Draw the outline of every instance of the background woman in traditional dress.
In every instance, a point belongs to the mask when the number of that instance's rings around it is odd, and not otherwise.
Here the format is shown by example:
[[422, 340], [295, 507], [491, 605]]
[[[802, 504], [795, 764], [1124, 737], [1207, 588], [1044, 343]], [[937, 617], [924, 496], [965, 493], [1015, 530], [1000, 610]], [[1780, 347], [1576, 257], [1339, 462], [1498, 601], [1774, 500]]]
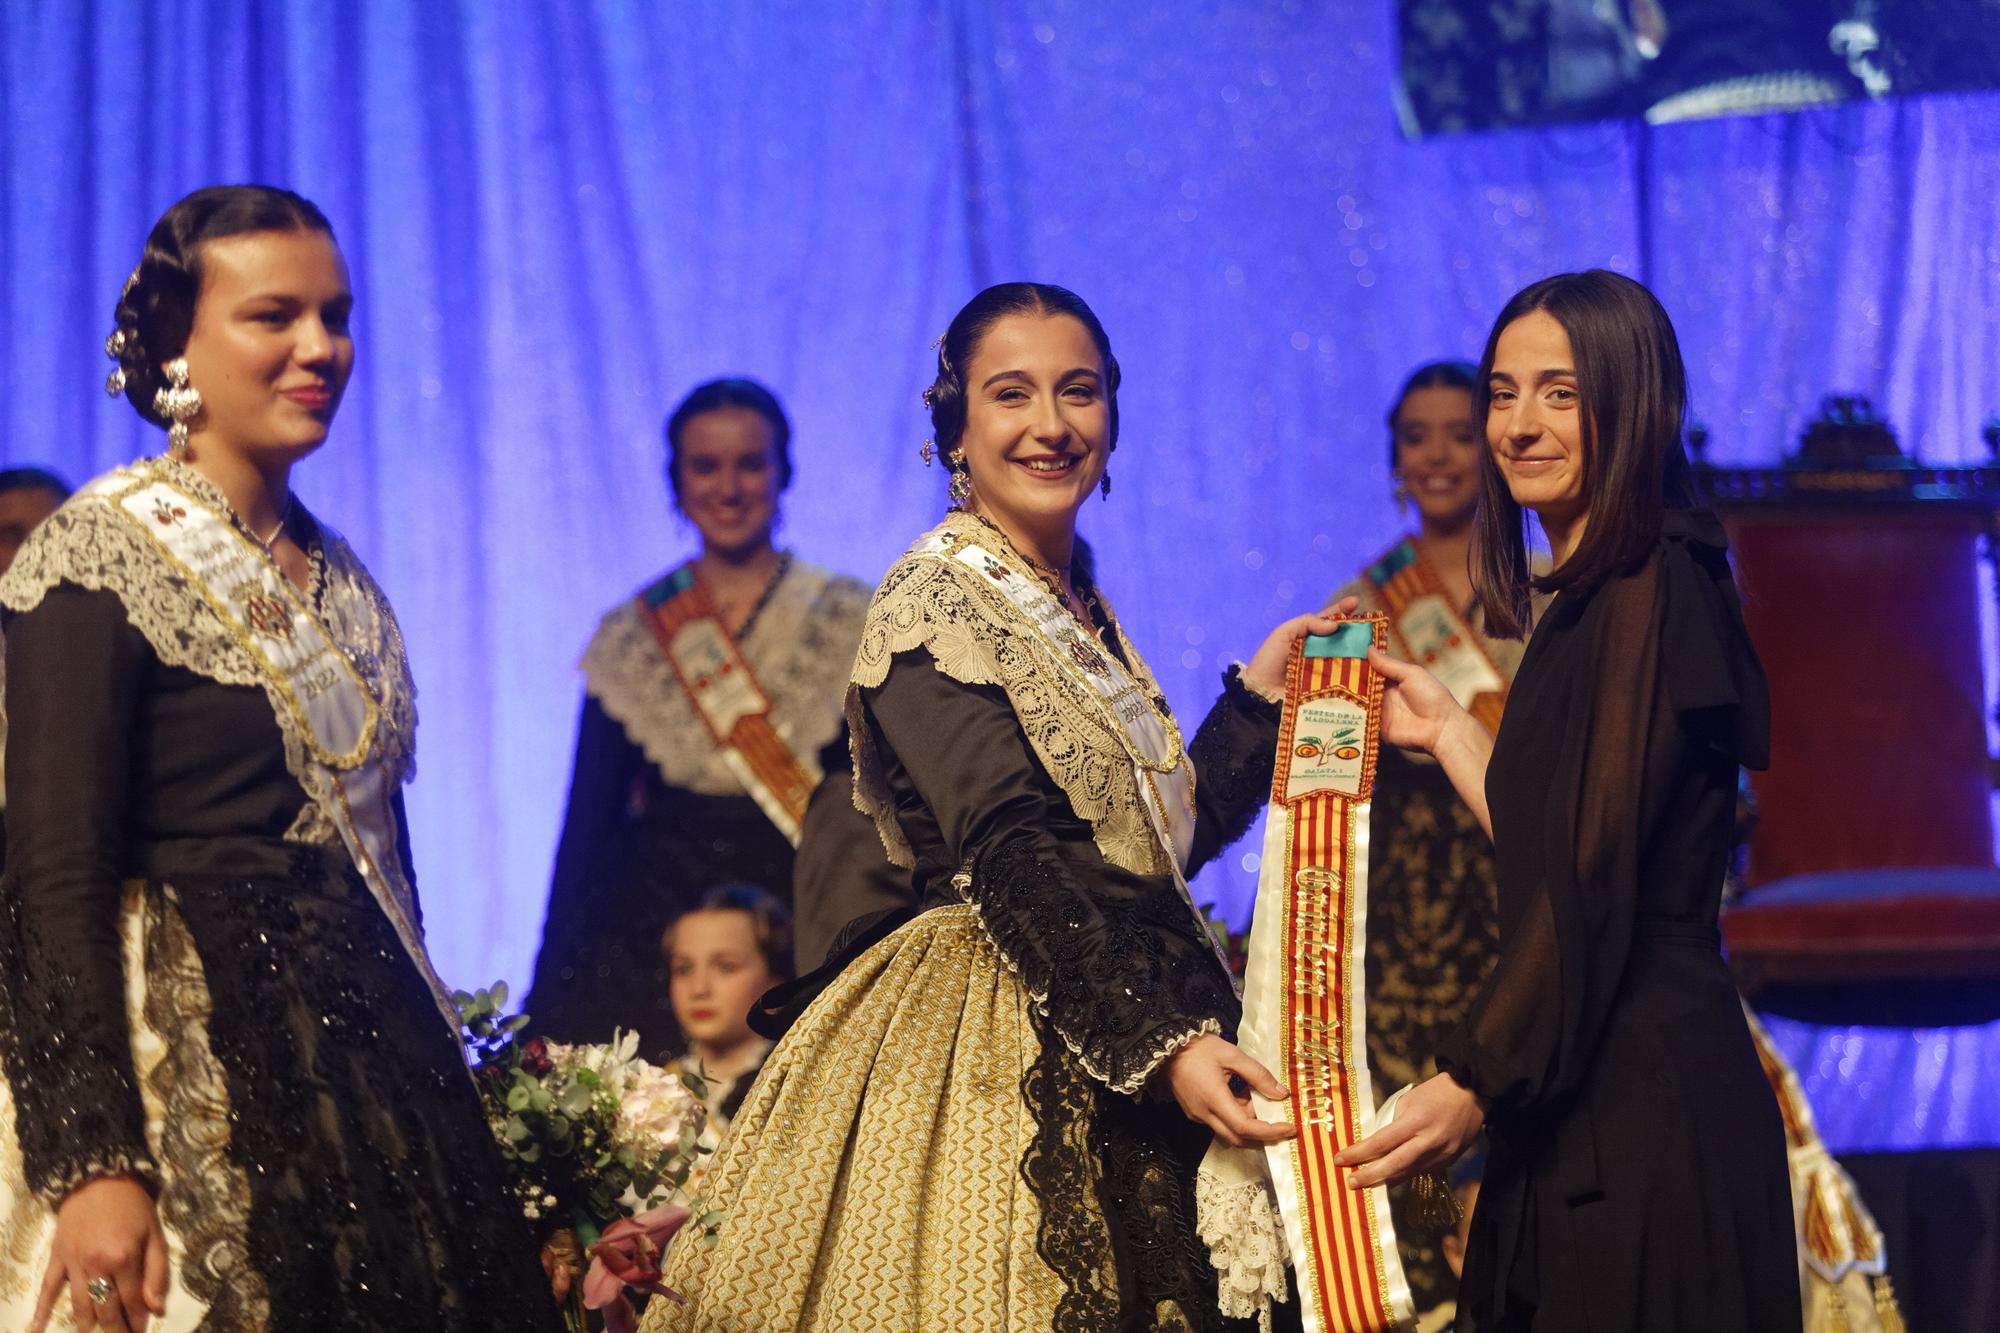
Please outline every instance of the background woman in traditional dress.
[[928, 394], [936, 443], [961, 505], [889, 571], [873, 602], [849, 697], [860, 792], [897, 860], [913, 864], [920, 909], [887, 916], [787, 998], [797, 1020], [769, 1057], [710, 1176], [720, 1243], [677, 1242], [666, 1276], [691, 1302], [649, 1311], [649, 1326], [702, 1329], [1223, 1329], [1216, 1270], [1196, 1230], [1195, 1169], [1213, 1136], [1237, 1146], [1288, 1137], [1291, 1127], [1256, 1121], [1242, 1086], [1283, 1097], [1273, 1077], [1232, 1043], [1239, 1001], [1180, 877], [1239, 836], [1268, 793], [1286, 656], [1295, 638], [1326, 621], [1302, 616], [1279, 627], [1226, 688], [1187, 746], [1144, 664], [1075, 556], [1077, 510], [1102, 484], [1117, 435], [1118, 368], [1098, 319], [1064, 289], [1015, 282], [982, 292], [950, 324]]
[[[1378, 654], [1375, 663], [1393, 682], [1384, 711], [1384, 739], [1433, 753], [1495, 838], [1501, 933], [1499, 960], [1461, 1027], [1440, 1046], [1440, 1074], [1412, 1088], [1389, 1125], [1337, 1157], [1357, 1189], [1439, 1166], [1459, 1155], [1485, 1122], [1491, 1147], [1467, 1248], [1460, 1328], [1770, 1330], [1801, 1326], [1783, 1129], [1719, 946], [1717, 918], [1741, 764], [1760, 767], [1768, 757], [1768, 690], [1742, 620], [1720, 523], [1694, 503], [1681, 437], [1686, 380], [1667, 314], [1641, 285], [1597, 270], [1548, 278], [1517, 294], [1497, 319], [1482, 360], [1479, 407], [1488, 445], [1473, 570], [1490, 633], [1517, 634], [1527, 627], [1531, 587], [1556, 594], [1535, 625], [1496, 743], [1427, 671]], [[1525, 552], [1525, 510], [1534, 512], [1549, 542], [1552, 572], [1531, 580]]]
[[665, 925], [720, 883], [749, 882], [791, 903], [794, 843], [752, 795], [726, 759], [663, 653], [649, 602], [665, 599], [677, 577], [698, 581], [770, 701], [777, 731], [799, 761], [846, 769], [841, 702], [869, 593], [867, 585], [809, 564], [774, 545], [780, 498], [792, 479], [789, 422], [774, 395], [753, 381], [724, 378], [695, 388], [667, 420], [667, 474], [677, 508], [700, 534], [701, 551], [692, 561], [607, 613], [582, 659], [586, 687], [571, 785], [532, 990], [524, 1006], [541, 1034], [561, 1041], [604, 1041], [618, 1028], [639, 1031], [644, 1051], [678, 1046], [659, 941]]
[[[1381, 749], [1373, 791], [1368, 866], [1366, 1037], [1374, 1088], [1379, 1099], [1437, 1073], [1434, 1055], [1444, 1036], [1458, 1024], [1493, 964], [1498, 938], [1491, 841], [1441, 768], [1427, 754], [1390, 747]], [[1430, 650], [1478, 654], [1494, 673], [1482, 704], [1495, 719], [1523, 645], [1479, 635], [1468, 561], [1479, 494], [1483, 441], [1473, 418], [1474, 365], [1440, 360], [1412, 372], [1388, 414], [1391, 469], [1399, 508], [1415, 510], [1416, 526], [1335, 593], [1333, 600], [1354, 597], [1364, 611], [1385, 611], [1424, 591], [1444, 598], [1422, 621], [1427, 641], [1444, 631], [1464, 634], [1458, 643], [1425, 642]], [[1420, 1313], [1453, 1299], [1458, 1281], [1445, 1261], [1437, 1222], [1409, 1205], [1407, 1189], [1392, 1190], [1403, 1269]], [[1413, 657], [1392, 616], [1389, 635], [1393, 655]]]
[[[554, 1329], [555, 1312], [420, 944], [400, 796], [415, 742], [412, 690], [394, 615], [353, 551], [290, 491], [292, 466], [322, 444], [353, 365], [348, 274], [325, 217], [297, 194], [259, 187], [218, 187], [191, 194], [162, 216], [117, 307], [113, 381], [149, 421], [172, 426], [173, 451], [86, 486], [31, 536], [5, 579], [10, 857], [0, 908], [0, 1306], [12, 1328], [67, 1305], [79, 1327], [244, 1329]], [[333, 699], [374, 720], [357, 755], [333, 756], [319, 709]], [[310, 643], [330, 649], [293, 677], [272, 666]], [[202, 532], [203, 549], [170, 559], [167, 535]]]

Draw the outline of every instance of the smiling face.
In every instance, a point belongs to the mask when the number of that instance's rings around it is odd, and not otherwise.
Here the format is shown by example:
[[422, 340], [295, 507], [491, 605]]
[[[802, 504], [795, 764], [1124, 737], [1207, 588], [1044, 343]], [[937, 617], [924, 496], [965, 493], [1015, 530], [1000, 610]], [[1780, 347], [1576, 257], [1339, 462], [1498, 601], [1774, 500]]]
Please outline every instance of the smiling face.
[[727, 556], [740, 556], [770, 543], [781, 488], [775, 426], [762, 414], [751, 407], [726, 406], [699, 413], [681, 426], [677, 451], [676, 492], [679, 508], [697, 527], [708, 550]]
[[323, 443], [353, 368], [354, 348], [348, 325], [353, 299], [345, 263], [332, 237], [321, 231], [302, 229], [245, 233], [204, 242], [200, 254], [202, 279], [185, 351], [191, 385], [200, 393], [203, 407], [191, 426], [192, 448], [298, 459]]
[[736, 910], [696, 910], [681, 917], [673, 928], [668, 943], [670, 1001], [676, 1019], [691, 1043], [711, 1051], [728, 1051], [753, 1037], [746, 1019], [759, 996], [778, 982], [756, 940], [750, 913]]
[[1561, 324], [1546, 312], [1537, 309], [1508, 324], [1497, 339], [1492, 363], [1486, 430], [1487, 443], [1514, 500], [1549, 525], [1571, 526], [1584, 514], [1587, 455], [1585, 440], [1586, 423], [1569, 338]]
[[1075, 513], [1103, 475], [1107, 458], [1110, 420], [1104, 385], [1104, 368], [1097, 346], [1081, 321], [1068, 314], [1021, 313], [999, 318], [980, 340], [965, 371], [966, 425], [959, 444], [971, 474], [975, 507], [1005, 527], [1024, 532], [1049, 533], [1073, 529]]
[[1395, 466], [1404, 488], [1415, 503], [1427, 531], [1456, 531], [1472, 519], [1479, 492], [1480, 440], [1473, 420], [1471, 391], [1447, 384], [1414, 388], [1401, 401], [1394, 420]]

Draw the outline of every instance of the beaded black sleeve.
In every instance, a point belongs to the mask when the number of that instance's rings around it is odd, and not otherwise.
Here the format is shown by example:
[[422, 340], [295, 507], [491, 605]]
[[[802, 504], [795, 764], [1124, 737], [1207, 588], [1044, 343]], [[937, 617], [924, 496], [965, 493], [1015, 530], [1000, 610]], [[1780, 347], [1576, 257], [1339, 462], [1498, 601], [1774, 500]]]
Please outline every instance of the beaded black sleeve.
[[1002, 842], [979, 859], [971, 892], [991, 936], [1063, 1040], [1091, 1074], [1119, 1092], [1137, 1093], [1160, 1063], [1202, 1032], [1232, 1036], [1240, 1012], [1234, 991], [1207, 941], [1197, 938], [1187, 908], [1169, 879], [1133, 874], [1103, 863], [1093, 866], [1088, 889], [1077, 867], [1027, 835]]

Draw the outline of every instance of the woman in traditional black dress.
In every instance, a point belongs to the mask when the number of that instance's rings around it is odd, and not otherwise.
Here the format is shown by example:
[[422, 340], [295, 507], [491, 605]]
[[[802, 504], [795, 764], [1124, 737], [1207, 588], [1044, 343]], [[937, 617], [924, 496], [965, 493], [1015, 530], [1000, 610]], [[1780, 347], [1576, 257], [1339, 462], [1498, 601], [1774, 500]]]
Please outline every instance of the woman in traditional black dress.
[[[1473, 573], [1490, 633], [1525, 630], [1531, 587], [1557, 594], [1534, 628], [1496, 743], [1423, 669], [1377, 655], [1393, 685], [1384, 708], [1384, 740], [1433, 753], [1494, 836], [1502, 937], [1498, 966], [1437, 1058], [1442, 1073], [1411, 1090], [1388, 1126], [1339, 1156], [1356, 1188], [1404, 1178], [1455, 1158], [1486, 1124], [1491, 1148], [1466, 1260], [1458, 1326], [1471, 1329], [1780, 1330], [1801, 1325], [1783, 1130], [1718, 944], [1717, 918], [1740, 765], [1762, 766], [1768, 753], [1768, 691], [1741, 617], [1720, 524], [1695, 503], [1680, 440], [1686, 387], [1677, 342], [1665, 312], [1640, 284], [1594, 270], [1534, 283], [1506, 305], [1486, 346], [1479, 385], [1488, 448]], [[1552, 572], [1531, 581], [1524, 552], [1524, 510], [1535, 512], [1551, 545]]]
[[171, 451], [98, 477], [34, 532], [4, 579], [9, 852], [0, 921], [0, 1324], [40, 1327], [60, 1301], [81, 1329], [543, 1330], [558, 1327], [546, 1284], [465, 1066], [448, 1000], [424, 953], [399, 793], [413, 763], [413, 693], [394, 615], [351, 549], [289, 490], [291, 467], [322, 444], [353, 364], [347, 272], [324, 215], [297, 194], [260, 187], [216, 187], [191, 194], [161, 217], [117, 306], [113, 382], [150, 421], [170, 427]]
[[915, 543], [876, 590], [848, 698], [859, 793], [898, 864], [914, 867], [917, 906], [874, 921], [790, 996], [797, 1019], [770, 1054], [706, 1180], [723, 1220], [713, 1239], [684, 1231], [667, 1253], [665, 1278], [688, 1302], [649, 1308], [647, 1330], [836, 1333], [919, 1328], [978, 1333], [1247, 1331], [1264, 1296], [1284, 1290], [1284, 1263], [1270, 1218], [1258, 1234], [1214, 1230], [1196, 1169], [1211, 1140], [1263, 1144], [1293, 1133], [1252, 1116], [1245, 1081], [1274, 1099], [1284, 1090], [1232, 1041], [1241, 1005], [1182, 877], [1242, 833], [1269, 790], [1286, 656], [1297, 637], [1331, 623], [1302, 615], [1274, 629], [1186, 743], [1138, 652], [1076, 558], [1076, 512], [1102, 481], [1117, 434], [1118, 367], [1101, 324], [1072, 292], [1012, 282], [985, 290], [956, 315], [942, 341], [929, 402], [940, 458], [953, 472], [954, 511]]
[[[659, 940], [666, 925], [720, 884], [750, 883], [791, 904], [794, 850], [804, 819], [804, 801], [790, 802], [768, 766], [746, 765], [745, 753], [770, 758], [777, 750], [730, 745], [711, 722], [726, 726], [742, 695], [704, 689], [710, 679], [746, 681], [763, 697], [781, 758], [815, 784], [830, 769], [835, 824], [851, 829], [860, 822], [849, 801], [841, 700], [870, 592], [866, 584], [810, 564], [775, 544], [780, 499], [793, 477], [790, 424], [776, 396], [755, 381], [731, 377], [698, 386], [667, 420], [667, 476], [676, 506], [701, 536], [700, 554], [607, 612], [584, 655], [585, 693], [569, 794], [528, 1009], [539, 1033], [563, 1041], [606, 1041], [616, 1028], [639, 1031], [643, 1051], [679, 1046]], [[724, 671], [678, 668], [663, 649], [668, 641], [724, 647], [735, 658]], [[709, 638], [677, 638], [693, 618]]]

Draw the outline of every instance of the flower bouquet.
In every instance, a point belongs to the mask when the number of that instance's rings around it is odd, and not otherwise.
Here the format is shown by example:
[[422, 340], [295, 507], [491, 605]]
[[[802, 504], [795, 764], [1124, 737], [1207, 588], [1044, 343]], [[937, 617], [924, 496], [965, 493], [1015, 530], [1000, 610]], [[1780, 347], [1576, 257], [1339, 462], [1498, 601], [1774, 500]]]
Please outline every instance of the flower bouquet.
[[[526, 1014], [505, 1015], [505, 982], [471, 993], [455, 992], [467, 1052], [488, 1119], [505, 1158], [525, 1215], [539, 1228], [547, 1255], [568, 1272], [555, 1280], [559, 1293], [567, 1288], [565, 1314], [571, 1329], [586, 1329], [585, 1309], [599, 1310], [609, 1333], [631, 1333], [637, 1322], [627, 1289], [678, 1299], [660, 1282], [659, 1256], [667, 1241], [692, 1215], [680, 1196], [708, 1143], [703, 1136], [706, 1114], [697, 1088], [637, 1056], [637, 1033], [616, 1033], [609, 1044], [568, 1045], [522, 1036], [530, 1021]], [[712, 1212], [696, 1223], [712, 1236], [719, 1216]]]

